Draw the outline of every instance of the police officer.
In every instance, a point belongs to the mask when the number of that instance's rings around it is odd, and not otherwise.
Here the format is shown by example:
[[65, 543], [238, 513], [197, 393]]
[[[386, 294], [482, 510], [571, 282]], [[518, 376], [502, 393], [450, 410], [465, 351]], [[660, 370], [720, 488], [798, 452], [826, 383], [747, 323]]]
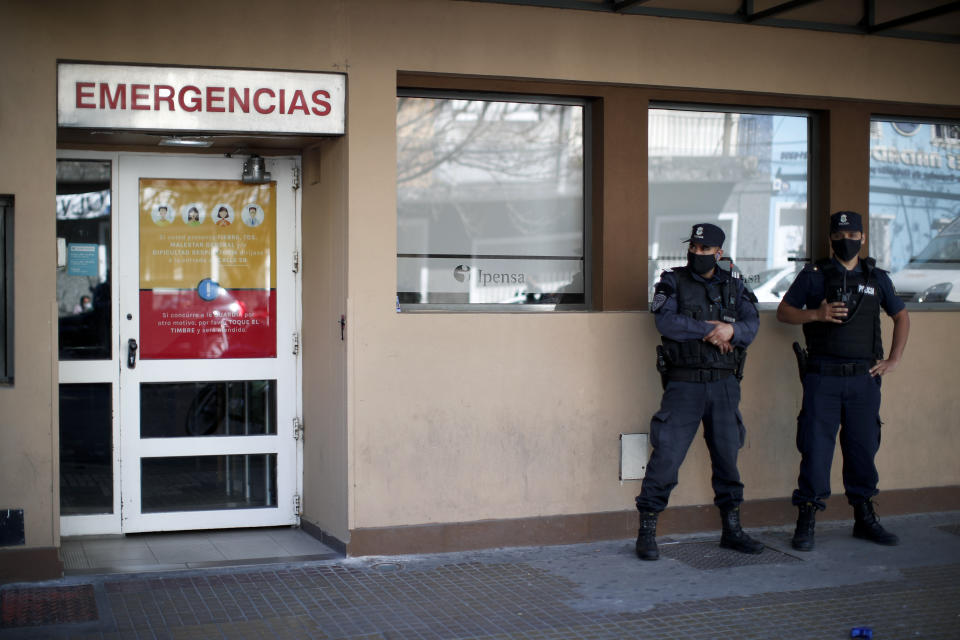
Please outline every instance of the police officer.
[[[842, 211], [831, 215], [830, 234], [832, 257], [804, 267], [786, 293], [777, 310], [778, 321], [802, 325], [807, 347], [806, 362], [800, 353], [803, 399], [797, 427], [797, 445], [802, 457], [797, 488], [791, 500], [800, 510], [791, 546], [800, 552], [814, 549], [815, 512], [826, 507], [824, 500], [830, 495], [830, 471], [839, 425], [845, 492], [855, 516], [853, 536], [884, 545], [897, 545], [897, 536], [881, 527], [871, 499], [877, 494], [878, 474], [874, 461], [880, 442], [881, 377], [895, 368], [902, 356], [909, 332], [909, 317], [903, 303], [896, 295], [887, 271], [876, 268], [873, 258], [859, 259], [863, 235], [861, 215], [851, 211]], [[879, 310], [893, 317], [894, 327], [890, 357], [884, 360]]]
[[738, 407], [745, 350], [757, 333], [759, 321], [755, 297], [740, 278], [718, 267], [725, 235], [720, 227], [705, 223], [693, 226], [690, 239], [687, 265], [663, 272], [656, 287], [651, 309], [662, 338], [662, 346], [658, 347], [658, 364], [664, 383], [664, 392], [660, 408], [651, 421], [650, 436], [653, 452], [648, 464], [640, 495], [636, 499], [640, 523], [636, 552], [642, 560], [658, 560], [659, 554], [655, 538], [658, 515], [666, 507], [670, 493], [677, 483], [679, 469], [702, 420], [712, 466], [712, 485], [722, 517], [721, 546], [752, 554], [762, 553], [763, 544], [750, 538], [741, 528], [739, 511], [743, 490], [736, 464], [738, 453], [743, 444], [745, 433]]

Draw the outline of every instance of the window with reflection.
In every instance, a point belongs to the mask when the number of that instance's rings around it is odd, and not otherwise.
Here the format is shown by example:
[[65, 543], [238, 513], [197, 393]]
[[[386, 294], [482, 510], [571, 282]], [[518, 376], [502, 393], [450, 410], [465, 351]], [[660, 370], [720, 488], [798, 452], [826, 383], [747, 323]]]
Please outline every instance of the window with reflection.
[[141, 496], [143, 513], [260, 508], [277, 506], [277, 454], [248, 454], [141, 458]]
[[897, 293], [905, 302], [914, 303], [920, 308], [932, 306], [954, 308], [960, 303], [960, 123], [874, 119], [871, 124], [869, 215], [868, 241], [870, 253], [882, 268], [889, 270]]
[[249, 381], [208, 382], [154, 383], [141, 384], [141, 438], [276, 435], [276, 380], [254, 380]]
[[59, 326], [59, 356], [61, 360], [111, 359], [111, 165], [110, 161], [59, 159], [57, 163], [56, 205], [57, 261], [57, 291]]
[[649, 246], [648, 293], [651, 298], [654, 285], [663, 270], [686, 264], [687, 245], [681, 241], [689, 237], [693, 223], [708, 222], [720, 226], [726, 234], [722, 267], [738, 269], [765, 308], [774, 308], [807, 258], [808, 207], [809, 117], [801, 113], [742, 112], [670, 106], [648, 110]]
[[583, 307], [587, 301], [585, 266], [584, 138], [586, 106], [581, 102], [550, 99], [408, 94], [401, 91], [397, 101], [397, 230], [398, 304], [403, 308], [496, 306], [500, 309], [528, 307], [543, 309]]

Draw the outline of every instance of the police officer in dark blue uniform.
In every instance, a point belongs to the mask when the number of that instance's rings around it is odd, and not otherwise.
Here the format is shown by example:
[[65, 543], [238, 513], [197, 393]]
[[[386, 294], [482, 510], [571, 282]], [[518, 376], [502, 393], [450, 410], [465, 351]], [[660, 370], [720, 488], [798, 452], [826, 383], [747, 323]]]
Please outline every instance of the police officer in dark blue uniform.
[[636, 552], [642, 560], [658, 560], [659, 554], [655, 538], [658, 514], [666, 508], [670, 493], [677, 483], [679, 469], [702, 421], [712, 465], [712, 483], [716, 504], [722, 515], [721, 546], [752, 554], [762, 553], [763, 544], [750, 538], [741, 528], [739, 507], [743, 499], [743, 488], [736, 464], [738, 453], [744, 442], [745, 432], [739, 411], [740, 381], [747, 347], [754, 339], [759, 326], [756, 298], [742, 280], [717, 266], [725, 236], [720, 227], [707, 223], [694, 225], [691, 234], [687, 265], [663, 272], [656, 286], [651, 309], [662, 338], [662, 345], [658, 347], [658, 366], [664, 382], [664, 392], [660, 409], [651, 420], [650, 439], [653, 450], [636, 504], [641, 517]]
[[[898, 537], [884, 529], [877, 519], [872, 499], [878, 492], [878, 473], [874, 461], [880, 442], [881, 377], [895, 368], [902, 356], [909, 332], [909, 317], [903, 303], [896, 295], [887, 271], [876, 268], [873, 258], [858, 259], [863, 237], [861, 215], [843, 210], [831, 216], [830, 233], [832, 257], [807, 266], [798, 275], [778, 307], [777, 318], [785, 323], [802, 324], [807, 346], [806, 353], [799, 351], [803, 391], [802, 409], [798, 418], [797, 445], [802, 457], [797, 488], [791, 500], [800, 509], [792, 547], [807, 552], [814, 548], [815, 512], [826, 507], [824, 500], [830, 495], [830, 472], [838, 429], [843, 460], [843, 481], [847, 498], [855, 513], [853, 536], [885, 545], [897, 545]], [[884, 360], [880, 320], [881, 309], [893, 318], [894, 328], [890, 357]]]

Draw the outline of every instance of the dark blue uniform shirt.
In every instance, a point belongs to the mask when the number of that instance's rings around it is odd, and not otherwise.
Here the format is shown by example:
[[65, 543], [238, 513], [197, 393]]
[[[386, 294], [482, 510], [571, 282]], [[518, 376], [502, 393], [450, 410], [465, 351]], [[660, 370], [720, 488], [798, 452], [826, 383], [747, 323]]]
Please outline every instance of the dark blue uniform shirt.
[[[789, 305], [799, 309], [818, 309], [826, 296], [823, 272], [818, 269], [814, 269], [813, 265], [807, 265], [798, 275], [782, 299]], [[887, 271], [875, 268], [874, 270], [879, 289], [878, 293], [880, 305], [888, 315], [892, 316], [906, 307], [903, 301], [897, 296]], [[848, 270], [834, 258], [830, 258], [841, 273]], [[862, 269], [859, 261], [849, 273], [861, 273]], [[863, 276], [857, 275], [857, 283], [861, 280]]]
[[[812, 265], [807, 265], [797, 276], [795, 280], [785, 294], [783, 300], [789, 305], [799, 309], [818, 309], [826, 296], [824, 273]], [[905, 308], [903, 301], [896, 295], [894, 287], [887, 271], [875, 268], [874, 273], [877, 279], [879, 304], [889, 316], [893, 316]], [[862, 274], [861, 265], [859, 261], [852, 270], [848, 270], [834, 258], [830, 258], [834, 265], [842, 272]], [[838, 359], [828, 356], [821, 356], [822, 360], [834, 360]], [[862, 281], [862, 275], [856, 275], [855, 283]]]
[[[702, 340], [716, 325], [678, 313], [677, 286], [677, 275], [671, 271], [663, 271], [655, 289], [655, 294], [651, 309], [655, 316], [655, 320], [658, 331], [668, 338], [678, 341]], [[706, 280], [698, 275], [691, 273], [694, 280], [707, 283], [711, 293], [719, 293], [719, 284], [727, 280], [733, 280], [733, 286], [737, 288], [736, 303], [737, 320], [733, 324], [734, 336], [731, 342], [734, 346], [747, 347], [755, 338], [759, 325], [759, 315], [752, 294], [740, 278], [732, 278], [729, 272], [718, 267], [710, 280]]]

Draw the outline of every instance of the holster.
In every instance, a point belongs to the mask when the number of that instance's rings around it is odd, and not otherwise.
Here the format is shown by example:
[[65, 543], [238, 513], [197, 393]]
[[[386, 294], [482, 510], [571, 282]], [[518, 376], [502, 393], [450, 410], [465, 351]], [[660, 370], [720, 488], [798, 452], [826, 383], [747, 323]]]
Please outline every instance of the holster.
[[808, 368], [808, 354], [806, 349], [802, 348], [799, 343], [795, 341], [792, 345], [797, 361], [799, 375], [802, 383], [805, 374]]
[[668, 369], [664, 349], [662, 345], [656, 345], [656, 366], [657, 370], [660, 374], [663, 389], [666, 389], [667, 379], [667, 373]]
[[744, 372], [745, 364], [747, 353], [745, 349], [739, 350], [738, 351], [737, 365], [734, 374], [738, 381], [738, 382], [742, 381]]

